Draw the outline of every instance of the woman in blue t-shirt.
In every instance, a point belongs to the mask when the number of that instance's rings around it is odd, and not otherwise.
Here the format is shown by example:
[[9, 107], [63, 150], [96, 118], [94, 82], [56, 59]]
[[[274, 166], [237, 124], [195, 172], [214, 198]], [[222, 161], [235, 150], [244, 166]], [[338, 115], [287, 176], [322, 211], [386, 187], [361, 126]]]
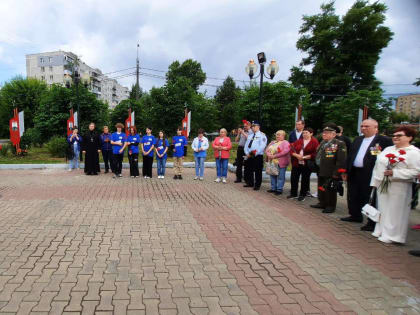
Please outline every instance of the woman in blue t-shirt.
[[174, 173], [175, 171], [174, 179], [181, 179], [182, 181], [183, 163], [185, 152], [185, 148], [188, 144], [187, 138], [186, 137], [182, 135], [182, 127], [178, 127], [177, 132], [177, 136], [172, 137], [172, 142], [174, 149], [173, 148], [174, 154], [173, 152], [174, 162]]
[[139, 176], [138, 161], [139, 147], [138, 147], [140, 143], [141, 142], [140, 137], [137, 133], [137, 130], [135, 126], [131, 126], [129, 129], [129, 134], [127, 138], [126, 139], [124, 147], [128, 147], [128, 154], [130, 169], [130, 176], [136, 178]]
[[115, 126], [118, 132], [114, 132], [111, 137], [111, 143], [113, 152], [114, 166], [114, 178], [118, 177], [122, 177], [122, 164], [124, 152], [124, 148], [125, 140], [126, 137], [124, 133], [122, 133], [122, 128], [123, 130], [124, 126], [122, 123], [117, 123]]
[[207, 138], [204, 135], [204, 130], [199, 128], [198, 132], [198, 136], [194, 139], [192, 144], [191, 146], [194, 152], [195, 163], [195, 167], [196, 175], [194, 179], [196, 180], [198, 179], [203, 180], [204, 172], [204, 164], [206, 157], [206, 152], [209, 147], [209, 143]]
[[167, 155], [167, 151], [169, 146], [169, 142], [168, 141], [165, 137], [165, 135], [163, 131], [159, 131], [159, 136], [156, 142], [155, 146], [156, 156], [157, 166], [157, 170], [158, 178], [163, 179], [165, 175], [166, 167]]
[[155, 137], [151, 134], [152, 130], [151, 128], [147, 127], [146, 130], [146, 135], [144, 135], [141, 141], [141, 145], [143, 157], [143, 167], [142, 171], [144, 178], [152, 178], [153, 156], [154, 158], [154, 149], [156, 141]]

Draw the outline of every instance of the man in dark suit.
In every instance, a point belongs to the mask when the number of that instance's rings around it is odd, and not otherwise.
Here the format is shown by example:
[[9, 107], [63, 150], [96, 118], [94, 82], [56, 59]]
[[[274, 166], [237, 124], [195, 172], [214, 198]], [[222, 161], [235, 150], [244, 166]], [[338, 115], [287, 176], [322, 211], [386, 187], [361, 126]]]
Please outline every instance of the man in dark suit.
[[297, 120], [295, 124], [295, 130], [292, 131], [289, 135], [289, 137], [288, 142], [291, 144], [296, 141], [300, 139], [302, 137], [302, 133], [305, 126], [305, 122], [302, 120]]
[[[361, 127], [361, 131], [363, 135], [355, 138], [351, 146], [348, 158], [347, 170], [347, 174], [343, 175], [343, 180], [347, 180], [348, 186], [348, 202], [349, 216], [340, 219], [343, 221], [350, 222], [363, 222], [362, 207], [369, 202], [371, 191], [370, 183], [373, 170], [377, 157], [383, 149], [394, 144], [391, 139], [384, 136], [378, 135], [378, 124], [376, 120], [368, 119], [362, 122]], [[364, 231], [373, 231], [376, 223], [368, 218], [367, 224], [360, 229]]]

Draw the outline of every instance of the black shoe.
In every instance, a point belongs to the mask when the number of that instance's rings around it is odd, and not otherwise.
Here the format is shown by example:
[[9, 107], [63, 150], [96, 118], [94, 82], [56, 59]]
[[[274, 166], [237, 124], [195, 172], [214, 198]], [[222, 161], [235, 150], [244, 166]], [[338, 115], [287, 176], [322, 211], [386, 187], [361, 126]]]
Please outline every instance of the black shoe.
[[173, 179], [175, 180], [178, 179], [178, 175], [174, 175]]
[[293, 195], [289, 195], [285, 198], [290, 199], [297, 198], [297, 196]]
[[367, 224], [361, 227], [361, 231], [366, 231], [373, 232], [375, 228], [374, 226], [370, 224]]
[[335, 211], [335, 209], [331, 208], [327, 208], [323, 210], [322, 213], [334, 213]]
[[282, 195], [282, 191], [276, 191], [275, 194], [276, 196], [281, 195]]
[[270, 189], [266, 191], [269, 193], [274, 193], [277, 191]]
[[314, 205], [310, 205], [311, 208], [321, 209], [325, 209], [325, 206], [323, 206], [320, 204], [316, 204]]
[[99, 174], [95, 172], [96, 173], [91, 174], [94, 175], [95, 175], [95, 176]]
[[92, 174], [93, 173], [90, 172], [86, 173], [86, 175], [91, 176]]
[[182, 180], [182, 178], [183, 180], [182, 175], [178, 175], [178, 179]]
[[252, 185], [246, 184], [242, 187], [254, 187]]
[[361, 223], [363, 222], [363, 218], [357, 218], [352, 216], [348, 216], [348, 217], [341, 218], [340, 220], [346, 222], [354, 222]]
[[243, 180], [238, 180], [238, 179], [233, 182], [235, 183], [241, 183], [242, 181]]
[[299, 196], [297, 200], [300, 201], [304, 201], [305, 200], [305, 196]]
[[260, 187], [255, 186], [253, 189], [256, 191], [260, 190]]
[[410, 250], [408, 253], [411, 255], [418, 257], [420, 257], [420, 250]]
[[104, 174], [105, 172], [105, 174], [109, 173], [109, 170], [105, 170]]

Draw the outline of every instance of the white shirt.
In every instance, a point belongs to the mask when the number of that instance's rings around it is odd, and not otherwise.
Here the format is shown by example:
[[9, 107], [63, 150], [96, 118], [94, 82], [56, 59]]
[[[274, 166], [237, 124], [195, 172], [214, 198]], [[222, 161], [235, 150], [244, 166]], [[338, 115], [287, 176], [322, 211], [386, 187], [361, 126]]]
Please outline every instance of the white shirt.
[[301, 135], [303, 131], [299, 132], [296, 128], [295, 132], [297, 141], [298, 140], [299, 140]]
[[363, 167], [363, 160], [367, 150], [370, 144], [373, 140], [375, 136], [375, 135], [371, 137], [364, 137], [364, 138], [361, 144], [358, 152], [354, 161], [353, 166], [358, 167]]

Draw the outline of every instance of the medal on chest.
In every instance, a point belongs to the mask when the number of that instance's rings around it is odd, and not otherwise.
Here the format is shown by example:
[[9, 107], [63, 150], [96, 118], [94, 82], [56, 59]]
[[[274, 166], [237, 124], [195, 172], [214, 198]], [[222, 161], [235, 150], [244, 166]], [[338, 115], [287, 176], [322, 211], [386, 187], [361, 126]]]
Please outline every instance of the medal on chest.
[[375, 143], [377, 144], [373, 147], [370, 147], [370, 151], [371, 155], [375, 155], [374, 156], [378, 155], [382, 152], [382, 148], [380, 147], [379, 143]]

